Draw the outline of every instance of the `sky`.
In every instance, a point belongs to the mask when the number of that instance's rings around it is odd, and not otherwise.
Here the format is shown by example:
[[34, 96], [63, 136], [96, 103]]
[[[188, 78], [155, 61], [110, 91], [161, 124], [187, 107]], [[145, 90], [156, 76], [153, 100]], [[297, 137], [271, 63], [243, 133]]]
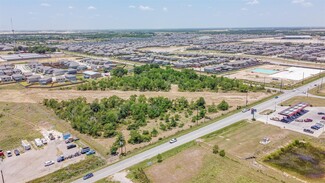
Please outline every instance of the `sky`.
[[21, 30], [74, 30], [83, 29], [87, 30], [104, 29], [157, 29], [180, 28], [224, 28], [257, 27], [325, 27], [325, 0], [0, 0], [0, 30], [11, 30], [11, 18], [13, 21], [13, 27], [16, 31]]

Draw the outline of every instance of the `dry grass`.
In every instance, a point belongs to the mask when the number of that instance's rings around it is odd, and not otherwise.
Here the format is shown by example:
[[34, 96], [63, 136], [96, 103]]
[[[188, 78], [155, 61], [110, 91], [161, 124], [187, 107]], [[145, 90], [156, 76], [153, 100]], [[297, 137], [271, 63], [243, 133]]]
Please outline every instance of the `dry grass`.
[[[313, 95], [325, 97], [325, 87], [322, 87], [321, 90], [318, 86], [308, 91], [309, 93]], [[323, 85], [325, 85], [324, 83]]]
[[305, 102], [315, 107], [325, 107], [325, 99], [312, 97], [302, 96], [298, 96], [294, 97], [281, 103], [281, 105], [287, 106], [296, 104], [297, 103], [301, 102]]
[[[312, 141], [321, 145], [325, 145], [324, 141], [297, 133], [271, 126], [258, 122], [241, 122], [209, 135], [202, 139], [198, 140], [197, 145], [192, 146], [171, 157], [166, 159], [161, 163], [150, 166], [144, 169], [147, 175], [153, 182], [165, 182], [169, 177], [172, 182], [259, 182], [299, 182], [305, 178], [298, 175], [292, 176], [272, 168], [262, 163], [262, 159], [268, 154], [278, 148], [296, 139]], [[212, 153], [212, 148], [216, 143], [220, 149], [225, 149], [227, 157], [223, 158]], [[262, 145], [258, 142], [264, 137], [269, 137], [272, 141], [267, 145]], [[321, 182], [323, 179], [308, 179], [309, 182]], [[256, 156], [256, 159], [246, 160], [244, 159], [251, 156]], [[194, 152], [200, 152], [193, 155], [191, 154]]]

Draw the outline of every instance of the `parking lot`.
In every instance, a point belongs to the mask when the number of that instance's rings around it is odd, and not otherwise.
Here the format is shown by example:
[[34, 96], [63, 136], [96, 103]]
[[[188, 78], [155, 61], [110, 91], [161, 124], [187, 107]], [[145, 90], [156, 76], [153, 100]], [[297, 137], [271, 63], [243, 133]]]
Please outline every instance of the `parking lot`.
[[[18, 156], [14, 155], [11, 157], [6, 157], [1, 164], [4, 176], [5, 182], [8, 183], [26, 182], [45, 175], [55, 171], [64, 167], [70, 164], [78, 162], [84, 159], [85, 155], [76, 156], [59, 163], [57, 161], [57, 156], [64, 155], [65, 158], [70, 155], [74, 155], [75, 153], [80, 152], [80, 148], [78, 146], [74, 148], [68, 150], [67, 145], [63, 139], [61, 133], [60, 138], [57, 138], [60, 133], [51, 131], [55, 134], [56, 139], [51, 141], [48, 137], [46, 132], [42, 132], [46, 138], [48, 144], [42, 147], [38, 148], [31, 142], [32, 148], [30, 151], [23, 152]], [[54, 161], [54, 164], [49, 166], [45, 166], [45, 161]]]
[[[256, 119], [265, 123], [268, 124], [274, 125], [284, 129], [288, 129], [294, 131], [308, 135], [315, 136], [313, 137], [318, 137], [323, 133], [325, 129], [325, 125], [321, 128], [317, 130], [310, 128], [317, 123], [321, 123], [325, 124], [325, 119], [322, 119], [325, 115], [320, 115], [317, 113], [321, 112], [325, 112], [325, 107], [307, 107], [305, 108], [306, 112], [302, 115], [298, 117], [290, 122], [285, 123], [285, 122], [275, 120], [273, 120], [278, 118], [280, 120], [285, 116], [283, 116], [278, 113], [288, 108], [288, 106], [276, 106], [276, 111], [269, 115], [258, 115]], [[308, 129], [313, 132], [304, 132], [304, 129]], [[312, 121], [308, 120], [306, 119], [311, 119]], [[305, 122], [308, 121], [310, 122]]]

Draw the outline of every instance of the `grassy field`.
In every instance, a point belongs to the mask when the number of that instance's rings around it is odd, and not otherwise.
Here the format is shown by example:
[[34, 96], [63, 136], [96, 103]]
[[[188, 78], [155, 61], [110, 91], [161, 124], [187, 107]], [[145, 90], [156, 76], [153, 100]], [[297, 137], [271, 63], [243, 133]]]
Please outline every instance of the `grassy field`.
[[9, 150], [19, 147], [22, 139], [33, 140], [37, 138], [42, 136], [37, 127], [41, 121], [48, 119], [48, 116], [40, 114], [35, 105], [10, 103], [6, 103], [0, 102], [0, 115], [3, 117], [0, 117], [0, 127], [1, 131], [0, 136], [0, 148], [5, 150]]
[[[157, 157], [145, 161], [131, 168], [128, 177], [137, 182], [146, 182], [143, 177], [147, 177], [151, 182], [245, 182], [300, 182], [302, 179], [317, 183], [320, 179], [306, 179], [302, 177], [283, 174], [282, 172], [271, 167], [263, 163], [264, 157], [280, 147], [289, 143], [294, 139], [303, 139], [325, 145], [324, 141], [286, 130], [281, 129], [273, 126], [269, 126], [259, 122], [250, 122], [242, 121], [235, 124], [215, 132], [193, 142], [184, 145], [162, 154], [163, 160], [161, 163], [157, 163]], [[212, 148], [215, 144], [226, 151], [226, 158], [212, 153]], [[272, 141], [267, 145], [263, 145], [258, 142], [265, 137], [269, 137]], [[248, 158], [254, 156], [254, 158], [246, 160]]]
[[281, 105], [287, 106], [296, 104], [297, 103], [301, 102], [305, 102], [315, 107], [325, 107], [325, 99], [318, 98], [312, 97], [301, 96], [297, 96], [295, 97], [294, 97], [281, 103]]
[[89, 156], [91, 157], [87, 157], [87, 159], [78, 163], [73, 164], [47, 175], [31, 181], [28, 183], [42, 183], [44, 182], [49, 183], [55, 183], [70, 182], [69, 180], [74, 177], [83, 175], [90, 171], [103, 166], [105, 165], [105, 161], [96, 156]]
[[[322, 96], [325, 97], [325, 86], [323, 86], [320, 90], [319, 87], [316, 87], [308, 91], [310, 94], [318, 96]], [[324, 83], [323, 85], [325, 85]]]
[[312, 144], [296, 140], [290, 144], [274, 152], [265, 158], [265, 162], [281, 170], [289, 171], [290, 172], [294, 172], [306, 177], [307, 178], [316, 179], [320, 179], [320, 182], [325, 180], [325, 149], [317, 147]]

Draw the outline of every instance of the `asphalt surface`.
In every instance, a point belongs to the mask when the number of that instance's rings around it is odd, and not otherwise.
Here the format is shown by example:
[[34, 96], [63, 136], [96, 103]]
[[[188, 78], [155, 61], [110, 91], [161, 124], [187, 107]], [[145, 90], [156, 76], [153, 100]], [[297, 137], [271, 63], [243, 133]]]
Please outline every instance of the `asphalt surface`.
[[[168, 142], [160, 145], [153, 148], [131, 157], [118, 162], [114, 164], [97, 171], [93, 173], [95, 176], [87, 180], [79, 179], [73, 182], [77, 183], [82, 182], [82, 183], [87, 182], [94, 182], [107, 177], [113, 174], [128, 168], [141, 162], [147, 159], [157, 156], [157, 154], [162, 153], [189, 142], [208, 134], [233, 124], [241, 120], [246, 119], [252, 119], [252, 115], [249, 111], [245, 113], [239, 112], [235, 114], [206, 126], [177, 138], [177, 142], [172, 144]], [[253, 108], [257, 109], [257, 113], [268, 108], [274, 107], [281, 102], [291, 98], [299, 95], [303, 92], [308, 90], [308, 88], [314, 87], [314, 85], [320, 83], [321, 79], [315, 81], [300, 87], [295, 90], [288, 91], [284, 91], [284, 93], [280, 95], [277, 99], [274, 98], [253, 107]]]

